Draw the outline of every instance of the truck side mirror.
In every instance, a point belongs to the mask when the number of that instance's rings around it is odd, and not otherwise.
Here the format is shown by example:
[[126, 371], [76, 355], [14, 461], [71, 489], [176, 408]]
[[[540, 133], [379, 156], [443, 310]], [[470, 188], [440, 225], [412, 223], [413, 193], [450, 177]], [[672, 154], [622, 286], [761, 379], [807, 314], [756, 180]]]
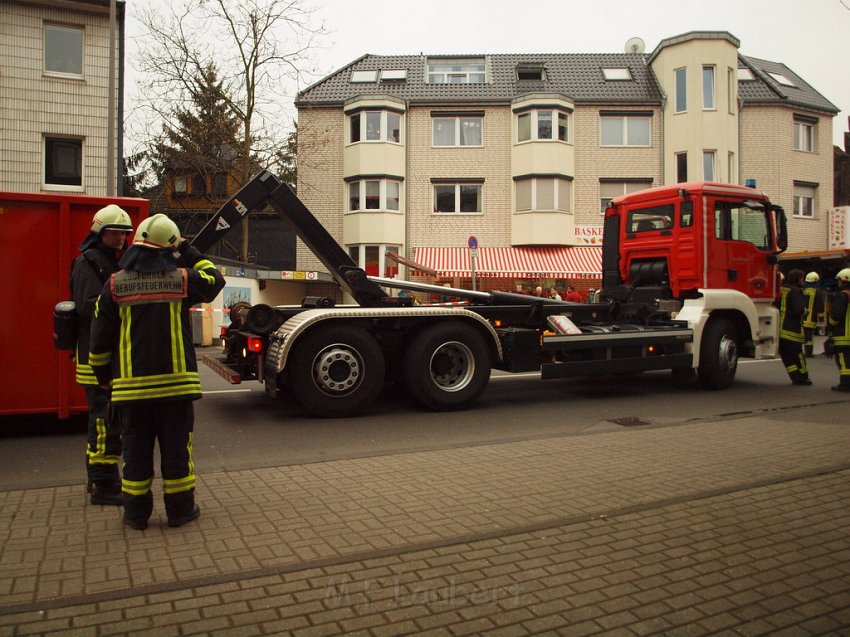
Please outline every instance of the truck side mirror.
[[777, 248], [779, 252], [784, 252], [788, 246], [788, 239], [787, 222], [784, 209], [782, 207], [776, 206], [774, 210], [776, 214], [777, 236]]

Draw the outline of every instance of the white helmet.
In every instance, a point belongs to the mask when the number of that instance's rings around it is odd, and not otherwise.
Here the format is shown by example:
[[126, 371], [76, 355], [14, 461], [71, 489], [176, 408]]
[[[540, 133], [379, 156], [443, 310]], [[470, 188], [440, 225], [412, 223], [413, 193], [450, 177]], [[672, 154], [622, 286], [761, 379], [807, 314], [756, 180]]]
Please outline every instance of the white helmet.
[[129, 232], [133, 229], [132, 223], [129, 214], [123, 209], [115, 204], [109, 204], [96, 212], [92, 220], [91, 232], [98, 236], [104, 229], [114, 229]]
[[140, 223], [136, 232], [132, 245], [152, 249], [177, 249], [180, 243], [181, 238], [179, 229], [175, 223], [165, 215], [160, 213], [147, 218]]
[[835, 278], [840, 281], [846, 282], [850, 282], [850, 268], [844, 268], [837, 273]]
[[817, 272], [812, 271], [807, 274], [805, 278], [805, 281], [809, 283], [813, 283], [817, 282], [821, 279], [820, 278]]

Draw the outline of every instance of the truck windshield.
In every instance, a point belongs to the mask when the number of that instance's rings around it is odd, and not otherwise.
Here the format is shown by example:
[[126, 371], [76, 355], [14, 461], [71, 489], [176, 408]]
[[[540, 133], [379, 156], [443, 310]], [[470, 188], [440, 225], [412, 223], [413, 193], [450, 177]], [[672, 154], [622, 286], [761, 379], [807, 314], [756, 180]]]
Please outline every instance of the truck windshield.
[[715, 237], [723, 240], [742, 241], [750, 243], [761, 250], [771, 250], [771, 237], [769, 220], [764, 210], [751, 208], [742, 202], [736, 202], [716, 201], [715, 206]]
[[672, 204], [667, 204], [638, 209], [631, 210], [628, 217], [627, 228], [627, 233], [637, 233], [647, 231], [668, 229], [673, 227], [674, 207]]

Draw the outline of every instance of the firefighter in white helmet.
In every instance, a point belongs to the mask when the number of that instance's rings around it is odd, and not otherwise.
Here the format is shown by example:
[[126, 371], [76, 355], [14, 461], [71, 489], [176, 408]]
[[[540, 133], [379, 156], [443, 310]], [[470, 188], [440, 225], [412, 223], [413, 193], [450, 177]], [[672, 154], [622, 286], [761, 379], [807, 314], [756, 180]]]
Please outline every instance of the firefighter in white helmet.
[[820, 279], [820, 277], [817, 272], [811, 271], [805, 277], [805, 283], [802, 290], [805, 297], [806, 305], [806, 313], [803, 319], [803, 326], [805, 335], [804, 352], [806, 356], [812, 356], [813, 352], [813, 341], [814, 335], [818, 322], [824, 319], [824, 297], [823, 292], [817, 285]]
[[779, 306], [780, 312], [779, 353], [789, 377], [794, 385], [812, 385], [808, 372], [806, 361], [803, 351], [805, 336], [802, 323], [805, 312], [805, 299], [801, 288], [805, 274], [801, 270], [792, 269], [784, 278], [780, 293]]
[[95, 374], [102, 385], [111, 387], [111, 400], [120, 415], [123, 427], [123, 464], [124, 523], [134, 529], [144, 530], [153, 511], [154, 445], [159, 444], [165, 510], [169, 526], [176, 527], [198, 518], [201, 509], [195, 504], [195, 476], [192, 455], [194, 414], [192, 401], [201, 398], [201, 388], [191, 330], [190, 307], [201, 302], [211, 302], [224, 286], [224, 279], [214, 264], [182, 238], [176, 224], [163, 214], [157, 214], [140, 223], [131, 246], [120, 260], [121, 271], [113, 275], [102, 291], [97, 303], [92, 327], [90, 361]]
[[839, 383], [831, 388], [832, 390], [850, 392], [850, 312], [848, 308], [850, 304], [850, 268], [844, 268], [836, 274], [839, 289], [832, 302], [828, 320], [833, 356], [839, 371]]
[[90, 231], [80, 245], [81, 255], [76, 258], [71, 269], [71, 292], [79, 317], [76, 354], [76, 381], [85, 388], [88, 407], [88, 431], [86, 449], [87, 489], [92, 504], [107, 505], [121, 505], [123, 501], [118, 464], [121, 453], [120, 426], [108, 418], [109, 393], [100, 387], [88, 361], [90, 327], [95, 302], [104, 284], [112, 274], [118, 271], [118, 263], [133, 227], [129, 214], [118, 205], [110, 204], [97, 211], [93, 217]]

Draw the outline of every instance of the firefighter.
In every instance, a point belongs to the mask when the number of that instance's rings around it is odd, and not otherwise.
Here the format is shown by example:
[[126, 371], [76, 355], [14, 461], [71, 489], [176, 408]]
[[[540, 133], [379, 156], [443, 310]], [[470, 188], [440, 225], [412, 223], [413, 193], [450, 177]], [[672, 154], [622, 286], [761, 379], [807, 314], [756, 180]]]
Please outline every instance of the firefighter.
[[95, 302], [104, 284], [112, 274], [118, 271], [118, 263], [133, 227], [127, 212], [114, 203], [97, 211], [92, 220], [91, 230], [80, 245], [81, 255], [76, 258], [71, 269], [71, 292], [79, 317], [76, 354], [76, 382], [85, 388], [88, 407], [88, 429], [86, 449], [87, 490], [92, 504], [120, 506], [123, 502], [118, 464], [121, 453], [120, 425], [108, 419], [109, 393], [99, 386], [88, 360], [90, 326]]
[[806, 304], [806, 314], [803, 320], [803, 325], [805, 337], [804, 352], [807, 357], [813, 355], [813, 338], [818, 322], [824, 318], [824, 303], [823, 292], [817, 285], [820, 278], [817, 272], [812, 271], [807, 274], [805, 278], [805, 284], [802, 291], [805, 296]]
[[224, 279], [214, 265], [181, 237], [177, 225], [164, 214], [156, 214], [140, 223], [131, 246], [120, 260], [121, 271], [113, 275], [103, 289], [96, 305], [91, 336], [90, 362], [101, 386], [111, 385], [111, 401], [119, 411], [123, 427], [123, 465], [124, 523], [137, 531], [146, 529], [153, 509], [154, 445], [159, 444], [165, 508], [169, 526], [178, 527], [199, 517], [200, 509], [195, 502], [195, 475], [192, 455], [194, 418], [193, 401], [201, 397], [201, 389], [192, 337], [189, 308], [200, 302], [211, 302], [224, 286]]
[[806, 310], [805, 298], [801, 289], [804, 275], [802, 270], [795, 269], [790, 271], [784, 279], [779, 302], [780, 312], [779, 353], [791, 380], [794, 385], [811, 385], [813, 381], [809, 379], [806, 361], [803, 351], [805, 336], [803, 328], [803, 321]]
[[839, 371], [839, 383], [830, 389], [837, 391], [850, 392], [850, 312], [848, 308], [850, 304], [850, 268], [844, 268], [836, 274], [839, 289], [832, 302], [828, 321], [833, 355]]

